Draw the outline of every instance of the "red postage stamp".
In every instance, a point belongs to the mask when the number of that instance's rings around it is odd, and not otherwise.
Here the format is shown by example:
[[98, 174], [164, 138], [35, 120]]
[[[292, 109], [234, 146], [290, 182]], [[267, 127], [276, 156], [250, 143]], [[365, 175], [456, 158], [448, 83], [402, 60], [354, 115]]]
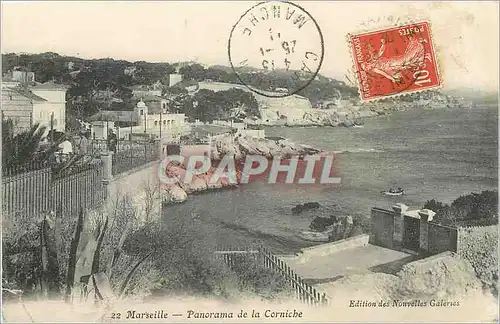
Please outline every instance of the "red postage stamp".
[[348, 36], [352, 52], [355, 70], [357, 75], [361, 97], [362, 101], [367, 101], [438, 88], [441, 87], [441, 81], [431, 36], [430, 26], [428, 22], [421, 22], [398, 27], [358, 34], [349, 34]]

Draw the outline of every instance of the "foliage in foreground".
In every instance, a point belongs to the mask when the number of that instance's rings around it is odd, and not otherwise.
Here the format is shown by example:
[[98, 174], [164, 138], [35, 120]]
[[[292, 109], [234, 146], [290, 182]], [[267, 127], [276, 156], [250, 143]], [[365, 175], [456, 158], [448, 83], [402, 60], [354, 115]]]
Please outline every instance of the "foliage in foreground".
[[456, 199], [449, 205], [433, 199], [426, 202], [422, 208], [433, 210], [436, 214], [433, 219], [434, 222], [444, 225], [455, 226], [485, 226], [498, 224], [498, 191], [484, 191], [480, 193], [472, 193], [460, 197]]
[[456, 227], [466, 227], [459, 230], [459, 236], [458, 253], [465, 259], [470, 262], [478, 277], [488, 289], [498, 296], [498, 229], [489, 225], [498, 225], [498, 191], [484, 191], [480, 193], [473, 193], [456, 198], [450, 205], [434, 200], [427, 201], [423, 207], [432, 210], [437, 213], [432, 221], [441, 224]]
[[176, 215], [176, 219], [170, 221], [164, 225], [156, 223], [149, 224], [130, 235], [124, 245], [124, 251], [129, 255], [143, 256], [152, 251], [156, 251], [148, 263], [133, 280], [129, 293], [140, 294], [153, 298], [174, 295], [207, 296], [227, 299], [238, 298], [242, 293], [268, 299], [273, 299], [286, 292], [287, 286], [280, 276], [251, 259], [239, 258], [232, 266], [228, 266], [223, 259], [214, 257], [215, 244], [212, 237], [206, 234], [209, 229], [192, 215]]

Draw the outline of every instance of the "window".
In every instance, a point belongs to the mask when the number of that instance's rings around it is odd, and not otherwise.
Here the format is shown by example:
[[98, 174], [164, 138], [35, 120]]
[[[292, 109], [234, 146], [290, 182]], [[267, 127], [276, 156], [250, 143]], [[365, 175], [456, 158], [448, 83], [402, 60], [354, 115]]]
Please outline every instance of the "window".
[[13, 100], [12, 95], [9, 95], [9, 100]]
[[166, 125], [166, 120], [165, 121], [164, 119], [163, 124]]
[[154, 123], [155, 127], [156, 126], [158, 125], [158, 121], [155, 120]]
[[162, 103], [162, 108], [165, 109], [166, 109], [166, 103]]
[[141, 108], [140, 113], [141, 117], [142, 116], [144, 112]]

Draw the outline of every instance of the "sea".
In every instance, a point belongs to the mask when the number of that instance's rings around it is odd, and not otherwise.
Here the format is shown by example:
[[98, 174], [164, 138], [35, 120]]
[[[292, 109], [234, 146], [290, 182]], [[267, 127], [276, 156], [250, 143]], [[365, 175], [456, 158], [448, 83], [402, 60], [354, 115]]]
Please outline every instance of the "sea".
[[[266, 136], [281, 136], [297, 143], [308, 145], [335, 153], [337, 175], [341, 177], [341, 184], [317, 184], [313, 185], [287, 184], [250, 183], [235, 189], [209, 192], [190, 197], [186, 203], [163, 208], [163, 226], [175, 226], [181, 221], [184, 225], [195, 221], [203, 231], [208, 242], [224, 248], [239, 249], [260, 244], [279, 254], [292, 254], [304, 247], [316, 244], [301, 238], [301, 232], [309, 230], [309, 225], [314, 217], [331, 214], [370, 217], [370, 208], [375, 207], [390, 209], [395, 203], [404, 203], [412, 209], [421, 208], [427, 200], [433, 199], [448, 203], [462, 195], [485, 190], [498, 190], [498, 106], [482, 106], [469, 108], [439, 109], [432, 110], [414, 109], [366, 119], [362, 127], [349, 128], [339, 127], [266, 127]], [[291, 211], [293, 207], [307, 202], [319, 202], [324, 208], [295, 215]], [[399, 187], [405, 188], [406, 196], [385, 196], [381, 191]]]

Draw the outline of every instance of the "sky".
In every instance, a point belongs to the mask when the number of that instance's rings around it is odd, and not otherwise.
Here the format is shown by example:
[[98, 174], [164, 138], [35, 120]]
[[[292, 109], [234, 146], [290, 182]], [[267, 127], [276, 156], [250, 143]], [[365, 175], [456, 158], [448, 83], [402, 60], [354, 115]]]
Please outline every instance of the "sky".
[[[115, 59], [174, 62], [194, 60], [209, 65], [229, 65], [227, 46], [232, 27], [246, 10], [259, 2], [243, 1], [186, 1], [182, 2], [170, 1], [111, 2], [99, 1], [85, 2], [1, 1], [2, 12], [1, 53], [18, 52], [37, 53], [50, 51], [85, 58], [97, 58], [110, 57]], [[488, 91], [498, 90], [499, 32], [498, 12], [499, 6], [497, 2], [423, 2], [330, 1], [296, 1], [317, 21], [324, 38], [324, 60], [319, 73], [345, 81], [344, 77], [352, 67], [352, 60], [346, 40], [346, 34], [378, 29], [398, 22], [430, 20], [434, 43], [445, 88], [450, 89], [465, 87]]]

